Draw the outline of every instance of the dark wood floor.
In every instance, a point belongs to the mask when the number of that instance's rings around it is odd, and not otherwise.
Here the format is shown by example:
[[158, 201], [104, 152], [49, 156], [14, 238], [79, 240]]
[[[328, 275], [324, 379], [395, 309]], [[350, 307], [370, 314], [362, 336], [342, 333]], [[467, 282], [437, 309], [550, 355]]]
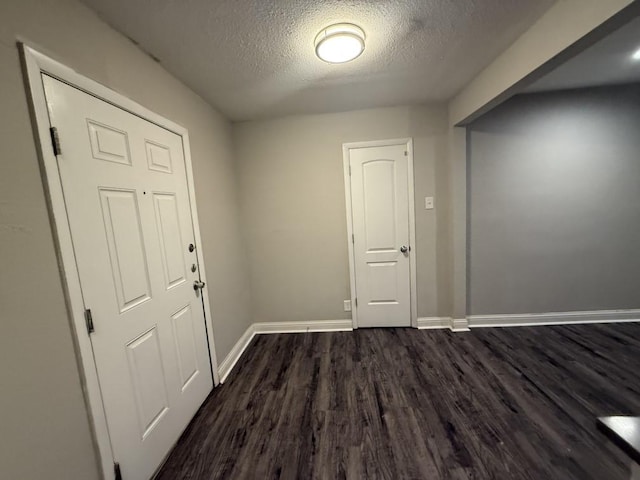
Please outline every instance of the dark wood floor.
[[464, 479], [627, 480], [629, 460], [595, 428], [596, 416], [615, 414], [640, 414], [640, 324], [618, 324], [551, 327], [478, 329], [460, 335], [441, 330], [383, 329], [333, 333], [258, 335], [226, 383], [212, 393], [159, 473], [158, 479], [242, 479], [299, 478]]

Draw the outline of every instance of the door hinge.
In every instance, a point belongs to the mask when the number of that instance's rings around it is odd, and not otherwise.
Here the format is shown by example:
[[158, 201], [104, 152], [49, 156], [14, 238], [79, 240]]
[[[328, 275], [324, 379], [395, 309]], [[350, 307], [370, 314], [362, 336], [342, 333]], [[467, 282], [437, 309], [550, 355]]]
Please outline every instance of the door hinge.
[[351, 165], [349, 165], [349, 176], [351, 176]]
[[355, 238], [353, 233], [352, 236], [352, 243], [355, 243]]
[[116, 462], [114, 464], [114, 476], [115, 480], [122, 480], [122, 476], [120, 466], [120, 464]]
[[85, 309], [84, 315], [85, 317], [85, 321], [88, 334], [90, 334], [94, 332], [94, 326], [93, 322], [92, 313], [90, 309]]
[[355, 301], [355, 305], [357, 308], [358, 304], [358, 301], [356, 296]]
[[54, 153], [55, 156], [61, 155], [62, 153], [60, 141], [58, 131], [56, 127], [51, 127], [50, 130], [51, 139]]

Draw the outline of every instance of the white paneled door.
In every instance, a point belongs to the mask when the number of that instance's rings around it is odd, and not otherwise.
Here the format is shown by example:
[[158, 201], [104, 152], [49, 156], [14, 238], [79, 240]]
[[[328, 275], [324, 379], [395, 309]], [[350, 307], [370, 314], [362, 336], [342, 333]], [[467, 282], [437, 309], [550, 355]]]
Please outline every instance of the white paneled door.
[[84, 302], [90, 311], [94, 329], [91, 339], [114, 458], [119, 464], [123, 478], [130, 480], [150, 479], [213, 387], [202, 301], [197, 287], [199, 280], [194, 237], [186, 175], [182, 137], [44, 74], [43, 79], [51, 123], [57, 128], [62, 151], [58, 163]]
[[347, 148], [350, 172], [353, 256], [357, 305], [358, 327], [405, 327], [411, 325], [410, 258], [411, 252], [409, 222], [410, 215], [409, 200], [409, 170], [407, 144], [395, 145]]

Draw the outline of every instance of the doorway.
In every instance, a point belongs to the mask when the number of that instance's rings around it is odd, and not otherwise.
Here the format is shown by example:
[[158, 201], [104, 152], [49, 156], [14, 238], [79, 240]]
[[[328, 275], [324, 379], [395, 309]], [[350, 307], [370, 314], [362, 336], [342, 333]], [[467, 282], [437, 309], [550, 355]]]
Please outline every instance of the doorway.
[[80, 362], [88, 404], [104, 476], [144, 480], [151, 478], [218, 380], [206, 282], [196, 210], [188, 138], [186, 130], [27, 47], [22, 46], [49, 203]]
[[350, 270], [352, 315], [354, 328], [371, 327], [403, 327], [416, 326], [417, 317], [414, 206], [413, 169], [413, 147], [411, 139], [401, 139], [343, 144], [349, 260]]

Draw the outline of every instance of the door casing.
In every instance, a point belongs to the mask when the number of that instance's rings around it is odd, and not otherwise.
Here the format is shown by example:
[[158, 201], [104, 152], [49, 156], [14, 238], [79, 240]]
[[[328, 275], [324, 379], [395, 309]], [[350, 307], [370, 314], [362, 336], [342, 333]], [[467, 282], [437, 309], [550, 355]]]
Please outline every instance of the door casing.
[[[187, 129], [151, 111], [128, 98], [78, 73], [59, 62], [20, 42], [19, 47], [34, 129], [35, 141], [40, 164], [56, 250], [60, 265], [60, 271], [83, 388], [101, 473], [104, 479], [112, 479], [114, 461], [90, 338], [87, 332], [84, 316], [84, 305], [78, 273], [57, 162], [51, 143], [49, 117], [42, 79], [42, 72], [52, 76], [95, 97], [179, 135], [182, 139], [187, 175], [192, 224], [197, 245], [201, 245], [201, 236], [196, 207], [189, 137]], [[219, 385], [219, 379], [208, 290], [203, 288], [202, 295], [214, 386]], [[201, 280], [207, 282], [204, 260], [201, 247], [196, 249]]]
[[390, 146], [402, 145], [406, 147], [408, 159], [409, 235], [411, 251], [409, 256], [410, 264], [410, 298], [411, 326], [417, 329], [417, 285], [416, 262], [415, 215], [414, 172], [413, 138], [401, 138], [397, 139], [343, 143], [343, 171], [345, 187], [346, 216], [347, 226], [347, 239], [349, 263], [352, 319], [354, 329], [358, 328], [358, 311], [356, 299], [356, 285], [355, 262], [353, 239], [353, 220], [350, 167], [350, 150], [360, 148]]

